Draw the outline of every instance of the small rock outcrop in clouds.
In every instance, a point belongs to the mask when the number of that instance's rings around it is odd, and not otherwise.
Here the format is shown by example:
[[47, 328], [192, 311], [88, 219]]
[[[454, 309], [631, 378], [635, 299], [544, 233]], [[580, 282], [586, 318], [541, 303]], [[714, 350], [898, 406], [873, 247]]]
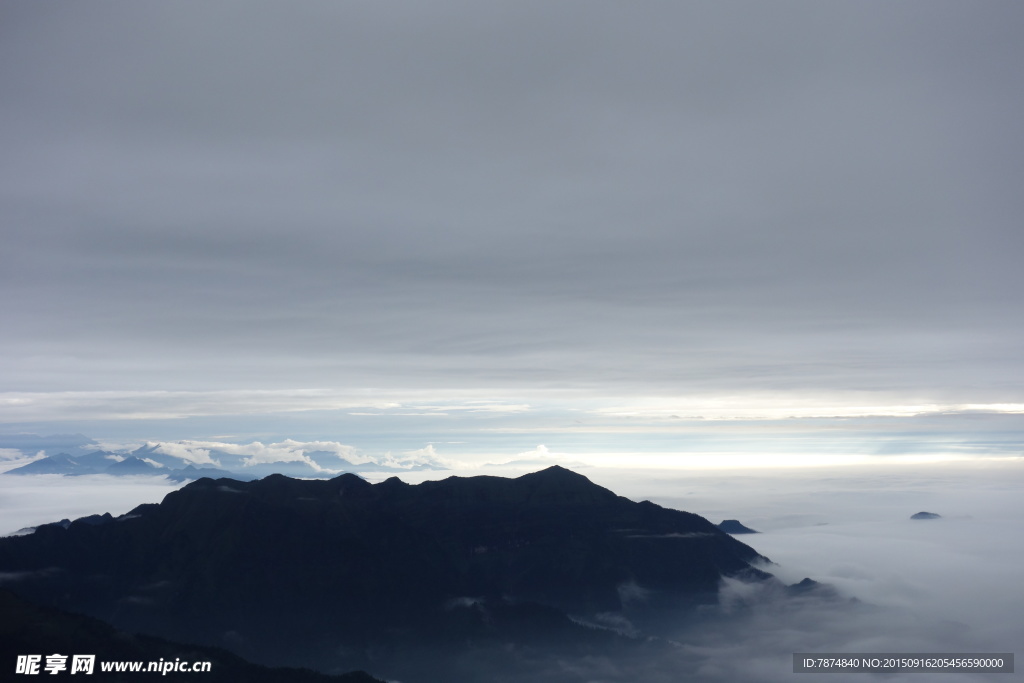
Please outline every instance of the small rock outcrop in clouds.
[[909, 519], [916, 520], [925, 520], [940, 519], [941, 515], [931, 512], [922, 511], [912, 515]]
[[807, 577], [797, 583], [786, 586], [786, 593], [791, 596], [814, 596], [818, 598], [835, 599], [839, 599], [839, 594], [835, 587], [828, 584], [824, 584]]
[[722, 521], [717, 526], [720, 530], [728, 534], [734, 535], [739, 534], [755, 534], [760, 532], [747, 527], [737, 520], [732, 519]]

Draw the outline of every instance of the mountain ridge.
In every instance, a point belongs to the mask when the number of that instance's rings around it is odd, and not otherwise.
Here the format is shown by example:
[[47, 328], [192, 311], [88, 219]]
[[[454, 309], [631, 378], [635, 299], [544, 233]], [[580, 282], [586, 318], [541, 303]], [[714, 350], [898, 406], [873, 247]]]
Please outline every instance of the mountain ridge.
[[402, 652], [414, 650], [422, 657], [445, 657], [474, 640], [525, 642], [535, 638], [588, 645], [613, 636], [584, 628], [570, 618], [615, 613], [645, 628], [656, 628], [660, 616], [714, 601], [722, 576], [769, 577], [752, 565], [765, 559], [700, 516], [625, 499], [574, 472], [557, 466], [511, 479], [496, 477], [453, 477], [411, 486], [394, 477], [374, 485], [351, 473], [326, 480], [299, 480], [277, 474], [249, 482], [226, 478], [202, 478], [166, 495], [160, 505], [148, 504], [99, 524], [44, 525], [31, 535], [0, 539], [0, 571], [23, 576], [11, 586], [31, 600], [96, 617], [121, 628], [225, 647], [259, 664], [312, 666], [325, 670], [374, 669], [376, 653], [385, 652], [392, 668]]

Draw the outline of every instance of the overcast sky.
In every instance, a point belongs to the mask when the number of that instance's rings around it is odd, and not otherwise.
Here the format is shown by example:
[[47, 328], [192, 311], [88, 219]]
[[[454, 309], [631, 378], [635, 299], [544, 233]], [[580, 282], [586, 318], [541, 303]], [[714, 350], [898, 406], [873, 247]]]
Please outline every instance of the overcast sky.
[[[181, 439], [251, 429], [232, 416], [293, 415], [302, 410], [322, 422], [306, 432], [346, 440], [332, 429], [373, 432], [351, 413], [505, 416], [492, 428], [530, 430], [548, 416], [578, 413], [595, 429], [624, 421], [730, 417], [788, 419], [962, 413], [1000, 422], [1001, 454], [1022, 444], [1024, 317], [1021, 313], [1024, 187], [1024, 7], [1018, 2], [458, 2], [11, 2], [0, 4], [0, 320], [0, 417], [7, 432], [73, 429], [97, 436], [164, 434]], [[398, 428], [417, 449], [436, 434], [418, 422]], [[195, 419], [237, 420], [220, 431]]]

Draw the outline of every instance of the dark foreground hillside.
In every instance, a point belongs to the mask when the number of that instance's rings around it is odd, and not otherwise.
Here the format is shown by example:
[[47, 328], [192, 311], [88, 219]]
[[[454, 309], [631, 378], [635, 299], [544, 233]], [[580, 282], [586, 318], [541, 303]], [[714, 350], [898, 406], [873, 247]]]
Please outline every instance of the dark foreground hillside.
[[571, 657], [646, 646], [639, 634], [658, 634], [659, 624], [715, 599], [722, 576], [768, 577], [749, 564], [763, 557], [697, 515], [629, 501], [568, 470], [556, 467], [514, 479], [492, 477], [452, 478], [410, 486], [394, 478], [373, 486], [351, 473], [326, 481], [295, 480], [277, 474], [254, 482], [204, 478], [168, 495], [160, 505], [145, 505], [103, 524], [44, 525], [31, 535], [0, 540], [0, 571], [13, 578], [6, 586], [34, 602], [90, 615], [125, 630], [224, 648], [260, 664], [312, 667], [329, 673], [361, 669], [410, 682], [451, 679], [468, 660], [498, 657], [503, 653], [559, 652]]
[[[154, 672], [102, 672], [101, 662], [142, 662], [145, 667], [151, 662], [209, 663], [209, 671], [187, 672], [171, 672], [169, 680], [192, 680], [210, 683], [384, 683], [362, 671], [332, 676], [305, 669], [291, 668], [271, 668], [252, 664], [221, 648], [207, 647], [177, 643], [154, 637], [121, 632], [98, 620], [30, 603], [7, 590], [0, 590], [0, 671], [4, 671], [4, 678], [16, 671], [18, 656], [41, 655], [39, 675], [62, 680], [68, 676], [92, 676], [85, 679], [108, 682], [137, 681], [142, 677], [166, 675]], [[71, 672], [73, 655], [95, 655], [92, 675], [83, 671]], [[64, 670], [51, 674], [44, 669], [47, 657], [55, 654], [65, 655]]]

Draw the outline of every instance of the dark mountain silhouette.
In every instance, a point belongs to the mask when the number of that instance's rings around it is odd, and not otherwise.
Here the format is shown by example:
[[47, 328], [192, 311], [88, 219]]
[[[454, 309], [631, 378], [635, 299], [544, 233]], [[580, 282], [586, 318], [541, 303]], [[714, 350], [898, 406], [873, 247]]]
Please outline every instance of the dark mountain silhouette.
[[715, 600], [720, 579], [726, 575], [768, 578], [750, 563], [764, 558], [698, 515], [627, 500], [569, 470], [554, 467], [514, 479], [494, 477], [451, 478], [411, 486], [394, 477], [374, 486], [350, 473], [328, 480], [295, 480], [276, 474], [253, 482], [203, 478], [167, 495], [160, 505], [145, 505], [103, 524], [43, 525], [30, 535], [0, 539], [0, 571], [16, 578], [8, 586], [30, 600], [103, 619], [118, 628], [224, 647], [261, 664], [310, 666], [327, 671], [362, 669], [403, 680], [452, 680], [451, 662], [468, 647], [562, 647], [569, 651], [606, 651], [623, 636], [579, 625], [593, 615], [617, 613], [644, 632], [656, 633], [662, 620], [690, 607]]
[[177, 674], [175, 679], [207, 681], [211, 683], [383, 683], [363, 672], [331, 676], [309, 670], [297, 669], [269, 668], [252, 664], [223, 649], [182, 644], [153, 637], [120, 632], [111, 626], [95, 619], [33, 604], [7, 590], [0, 589], [0, 662], [12, 671], [18, 656], [36, 654], [45, 657], [54, 653], [70, 656], [76, 654], [96, 655], [93, 674], [80, 674], [104, 681], [136, 681], [145, 674], [130, 672], [100, 672], [100, 662], [152, 662], [181, 660], [189, 663], [210, 662], [209, 672]]
[[734, 518], [729, 520], [725, 520], [717, 525], [719, 529], [728, 534], [753, 534], [760, 533], [747, 527]]
[[912, 515], [909, 519], [916, 520], [924, 520], [937, 519], [942, 518], [940, 514], [930, 512], [922, 511]]
[[[103, 524], [117, 520], [109, 512], [102, 514], [95, 514], [79, 518], [74, 521], [80, 524], [95, 525]], [[25, 527], [15, 532], [11, 535], [22, 535], [34, 533], [38, 527]], [[66, 529], [72, 524], [72, 520], [65, 518], [57, 522], [49, 523], [53, 525], [59, 526]]]

